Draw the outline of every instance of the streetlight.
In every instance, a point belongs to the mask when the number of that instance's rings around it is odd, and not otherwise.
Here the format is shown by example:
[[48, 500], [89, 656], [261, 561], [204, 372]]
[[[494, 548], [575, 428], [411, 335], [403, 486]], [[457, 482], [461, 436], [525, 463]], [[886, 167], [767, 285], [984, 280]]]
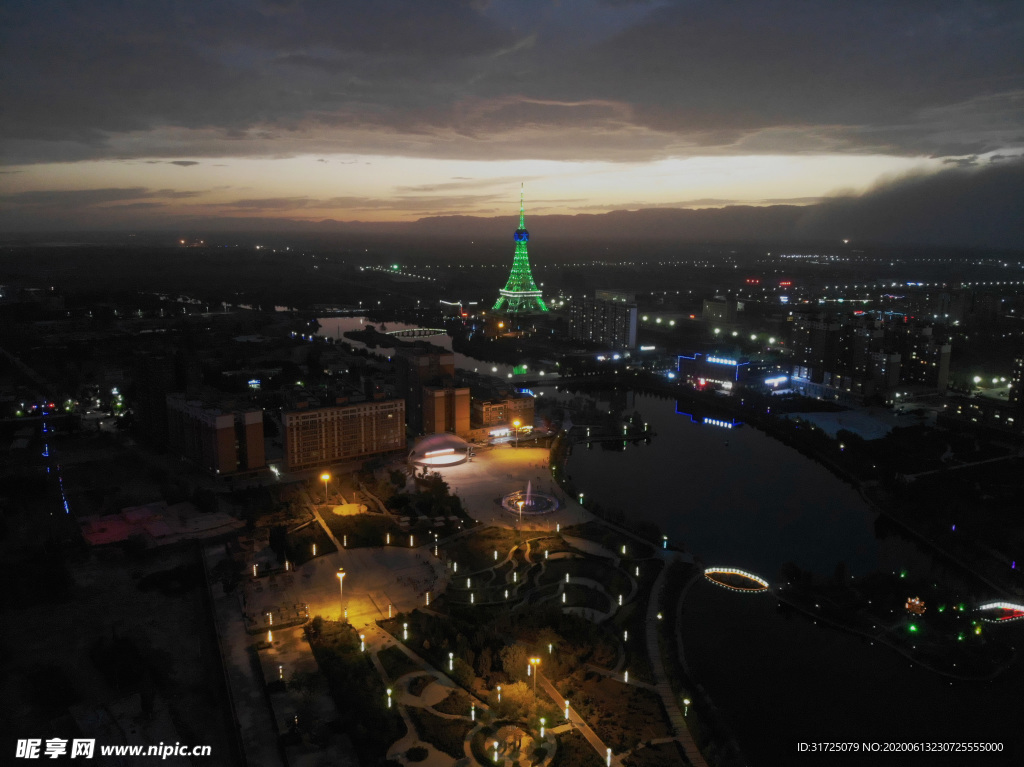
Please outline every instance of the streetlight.
[[543, 739], [545, 732], [545, 725], [546, 721], [544, 717], [540, 717], [540, 738]]
[[453, 672], [453, 652], [449, 652], [449, 670]]
[[339, 568], [337, 575], [339, 578], [339, 599], [343, 609], [343, 580], [346, 574], [343, 568]]
[[501, 701], [501, 685], [498, 685], [496, 689], [497, 689], [497, 702], [500, 703]]
[[328, 483], [331, 477], [329, 473], [323, 473], [320, 478], [324, 482], [325, 488], [325, 506], [328, 502]]
[[519, 510], [519, 519], [520, 529], [522, 526], [522, 510], [525, 502], [523, 500], [519, 500], [517, 503]]
[[536, 695], [536, 686], [537, 676], [539, 675], [539, 671], [537, 667], [541, 664], [541, 657], [530, 657], [529, 662], [530, 666], [533, 667], [534, 687], [534, 692]]
[[569, 700], [566, 699], [564, 702], [564, 710], [566, 722], [570, 720], [569, 708], [570, 708], [569, 704]]
[[515, 429], [515, 441], [516, 447], [518, 444], [518, 431], [521, 425], [521, 421], [517, 419], [513, 421], [513, 425]]
[[686, 716], [688, 712], [688, 708], [691, 703], [690, 699], [686, 698], [683, 700], [684, 706], [684, 717]]
[[387, 692], [387, 707], [390, 709], [392, 706], [392, 689], [388, 687]]

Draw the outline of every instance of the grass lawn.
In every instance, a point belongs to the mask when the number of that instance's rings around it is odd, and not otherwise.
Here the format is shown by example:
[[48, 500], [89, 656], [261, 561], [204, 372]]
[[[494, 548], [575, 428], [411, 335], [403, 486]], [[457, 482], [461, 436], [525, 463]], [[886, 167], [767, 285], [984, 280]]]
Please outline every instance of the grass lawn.
[[629, 750], [642, 741], [671, 736], [671, 730], [664, 715], [660, 697], [655, 692], [591, 672], [571, 676], [568, 685], [560, 684], [559, 688], [574, 704], [580, 713], [603, 740], [617, 753]]
[[475, 724], [468, 720], [454, 720], [440, 717], [423, 709], [408, 706], [407, 711], [415, 726], [421, 740], [430, 744], [439, 750], [455, 759], [461, 759], [465, 756], [464, 745], [466, 736]]
[[607, 597], [595, 590], [586, 586], [569, 583], [565, 588], [566, 600], [564, 604], [568, 607], [580, 607], [587, 608], [603, 612], [608, 612], [611, 606]]
[[494, 551], [498, 551], [498, 562], [504, 560], [509, 550], [519, 542], [516, 531], [495, 527], [486, 527], [475, 531], [469, 535], [451, 542], [444, 547], [450, 559], [459, 563], [460, 573], [464, 570], [468, 574], [495, 566]]
[[463, 716], [469, 716], [472, 702], [470, 696], [460, 688], [452, 691], [447, 697], [433, 707], [438, 712]]
[[295, 565], [300, 565], [313, 559], [313, 545], [316, 545], [317, 557], [336, 551], [336, 547], [318, 522], [315, 521], [299, 530], [287, 534], [287, 545], [288, 557]]
[[578, 731], [574, 730], [561, 736], [555, 754], [550, 767], [604, 767], [605, 760], [600, 758], [588, 741]]
[[411, 695], [420, 696], [427, 686], [436, 679], [430, 674], [424, 674], [422, 675], [411, 679], [408, 685], [408, 690]]
[[642, 748], [635, 751], [623, 760], [625, 767], [686, 767], [692, 763], [686, 758], [677, 742], [670, 742]]
[[604, 561], [595, 559], [572, 558], [549, 561], [546, 570], [539, 580], [541, 584], [559, 581], [564, 581], [566, 573], [570, 575], [570, 585], [573, 577], [579, 577], [591, 579], [603, 585], [610, 595], [616, 598], [619, 593], [628, 596], [631, 590], [629, 577]]
[[376, 547], [385, 545], [386, 533], [391, 533], [394, 541], [399, 541], [401, 534], [397, 525], [391, 523], [382, 515], [368, 513], [348, 516], [338, 516], [329, 511], [325, 511], [322, 516], [336, 538], [340, 541], [347, 541], [346, 548]]
[[397, 647], [392, 646], [383, 650], [378, 653], [378, 658], [383, 666], [389, 678], [393, 682], [402, 676], [408, 673], [422, 670], [420, 666]]
[[[382, 759], [388, 747], [405, 733], [405, 725], [397, 709], [386, 709], [385, 686], [369, 662], [368, 655], [360, 652], [358, 634], [349, 624], [314, 620], [309, 633], [310, 645], [320, 670], [326, 679], [341, 720], [352, 723], [350, 733], [361, 763], [376, 763]], [[313, 625], [319, 625], [319, 632], [313, 631]]]

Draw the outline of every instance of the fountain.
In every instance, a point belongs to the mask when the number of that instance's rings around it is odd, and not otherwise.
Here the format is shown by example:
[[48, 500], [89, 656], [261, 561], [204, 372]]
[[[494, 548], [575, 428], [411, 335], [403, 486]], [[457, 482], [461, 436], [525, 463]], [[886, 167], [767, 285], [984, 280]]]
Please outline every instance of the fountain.
[[532, 491], [532, 482], [528, 481], [525, 492], [521, 490], [506, 495], [502, 500], [502, 506], [505, 510], [518, 516], [534, 516], [548, 514], [559, 508], [559, 502], [553, 495]]

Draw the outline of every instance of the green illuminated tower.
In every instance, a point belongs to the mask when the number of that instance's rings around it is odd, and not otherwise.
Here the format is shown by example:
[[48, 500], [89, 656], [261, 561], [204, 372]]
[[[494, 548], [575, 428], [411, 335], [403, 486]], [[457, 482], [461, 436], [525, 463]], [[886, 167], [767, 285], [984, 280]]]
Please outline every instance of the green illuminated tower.
[[500, 295], [493, 307], [493, 311], [503, 311], [509, 314], [524, 314], [534, 312], [547, 312], [548, 310], [542, 298], [542, 293], [536, 284], [532, 275], [527, 249], [529, 234], [525, 227], [523, 200], [523, 194], [521, 189], [519, 228], [514, 232], [515, 248], [514, 258], [509, 278], [505, 287], [499, 291]]

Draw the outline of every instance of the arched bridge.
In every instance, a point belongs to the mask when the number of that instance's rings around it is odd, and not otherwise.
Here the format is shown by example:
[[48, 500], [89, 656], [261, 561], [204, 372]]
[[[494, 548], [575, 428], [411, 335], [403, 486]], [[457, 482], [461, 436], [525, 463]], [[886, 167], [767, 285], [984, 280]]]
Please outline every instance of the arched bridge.
[[389, 331], [385, 334], [392, 336], [401, 337], [426, 337], [430, 336], [443, 335], [447, 334], [447, 330], [434, 328], [413, 328], [408, 329]]

